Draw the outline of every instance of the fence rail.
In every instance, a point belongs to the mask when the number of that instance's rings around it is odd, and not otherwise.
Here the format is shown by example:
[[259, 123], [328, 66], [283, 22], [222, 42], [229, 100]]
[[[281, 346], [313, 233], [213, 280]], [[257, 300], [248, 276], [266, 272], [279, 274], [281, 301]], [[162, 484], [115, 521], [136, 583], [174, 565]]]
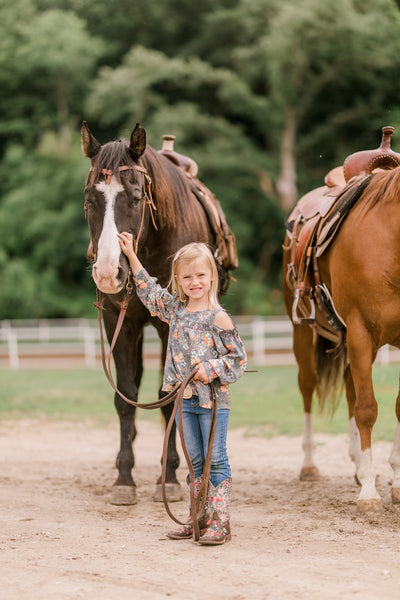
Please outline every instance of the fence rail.
[[[0, 367], [17, 369], [23, 368], [84, 367], [93, 368], [101, 365], [100, 338], [96, 319], [48, 319], [44, 320], [0, 320]], [[235, 317], [235, 321], [245, 345], [250, 365], [255, 366], [294, 365], [295, 361], [292, 351], [292, 325], [288, 317]], [[144, 335], [144, 366], [158, 366], [160, 362], [160, 343], [154, 327], [146, 327]], [[385, 345], [379, 352], [377, 360], [380, 364], [400, 363], [400, 350]]]

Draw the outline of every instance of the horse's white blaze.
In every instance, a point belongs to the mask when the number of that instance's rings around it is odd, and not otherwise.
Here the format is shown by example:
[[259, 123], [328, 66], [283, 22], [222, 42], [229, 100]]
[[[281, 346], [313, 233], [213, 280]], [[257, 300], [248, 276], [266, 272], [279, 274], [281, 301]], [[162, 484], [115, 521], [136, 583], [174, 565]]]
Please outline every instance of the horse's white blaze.
[[389, 461], [394, 473], [393, 481], [392, 486], [394, 488], [400, 488], [400, 425], [397, 421], [395, 437], [392, 451], [390, 457]]
[[355, 464], [357, 469], [360, 463], [361, 453], [361, 449], [360, 434], [354, 416], [349, 421], [349, 454], [352, 460]]
[[311, 467], [315, 467], [314, 460], [314, 451], [315, 447], [313, 435], [312, 424], [312, 415], [309, 413], [304, 413], [304, 425], [303, 434], [302, 447], [304, 454], [303, 464], [303, 468]]
[[359, 464], [357, 471], [357, 476], [362, 487], [359, 495], [358, 500], [364, 500], [381, 499], [375, 487], [375, 474], [372, 461], [372, 453], [371, 449], [367, 449], [361, 452]]
[[118, 278], [119, 262], [121, 250], [119, 244], [117, 236], [118, 232], [115, 222], [115, 216], [114, 211], [117, 194], [125, 189], [119, 184], [113, 175], [110, 183], [102, 182], [96, 184], [97, 190], [103, 193], [105, 198], [105, 208], [102, 232], [99, 238], [96, 263], [93, 267], [93, 277], [97, 287], [105, 293], [117, 293], [121, 288]]

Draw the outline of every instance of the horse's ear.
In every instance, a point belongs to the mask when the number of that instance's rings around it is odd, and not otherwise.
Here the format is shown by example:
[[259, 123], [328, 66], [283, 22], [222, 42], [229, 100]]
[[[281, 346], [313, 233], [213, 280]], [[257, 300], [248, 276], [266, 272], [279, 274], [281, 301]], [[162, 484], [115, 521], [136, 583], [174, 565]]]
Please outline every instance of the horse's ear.
[[101, 145], [95, 138], [91, 133], [87, 125], [86, 121], [83, 121], [81, 128], [81, 146], [83, 154], [87, 157], [91, 159], [96, 156], [101, 147]]
[[131, 135], [129, 151], [133, 159], [138, 160], [145, 150], [147, 141], [146, 140], [146, 132], [144, 128], [138, 123], [137, 123]]

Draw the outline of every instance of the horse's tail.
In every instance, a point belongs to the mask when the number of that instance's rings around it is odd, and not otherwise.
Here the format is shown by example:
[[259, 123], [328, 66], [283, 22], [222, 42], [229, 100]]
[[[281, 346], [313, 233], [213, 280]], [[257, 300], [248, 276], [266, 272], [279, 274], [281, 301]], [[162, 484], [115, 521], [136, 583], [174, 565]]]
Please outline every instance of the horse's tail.
[[344, 374], [347, 364], [347, 353], [345, 341], [344, 339], [338, 343], [333, 342], [317, 334], [315, 350], [315, 361], [317, 381], [316, 386], [316, 394], [319, 406], [321, 412], [328, 408], [331, 415], [335, 413], [340, 401], [340, 396], [343, 390], [344, 380]]

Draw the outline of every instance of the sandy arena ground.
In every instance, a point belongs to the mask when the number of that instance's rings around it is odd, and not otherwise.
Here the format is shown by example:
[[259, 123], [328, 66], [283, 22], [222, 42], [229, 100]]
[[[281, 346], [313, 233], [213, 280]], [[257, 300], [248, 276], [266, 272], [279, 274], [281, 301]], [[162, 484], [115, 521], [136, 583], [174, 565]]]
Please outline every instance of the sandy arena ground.
[[[382, 442], [374, 444], [374, 457], [384, 509], [378, 515], [356, 515], [355, 505], [358, 489], [353, 478], [353, 466], [347, 454], [347, 436], [317, 435], [317, 460], [325, 479], [315, 483], [302, 483], [298, 478], [302, 455], [300, 438], [277, 437], [272, 439], [248, 438], [239, 431], [231, 431], [228, 436], [234, 484], [232, 512], [232, 541], [221, 547], [202, 547], [190, 541], [169, 541], [164, 533], [174, 526], [161, 504], [152, 501], [162, 447], [161, 425], [139, 421], [139, 435], [135, 443], [136, 457], [135, 477], [138, 488], [138, 504], [119, 507], [109, 504], [110, 489], [116, 475], [114, 461], [119, 441], [117, 419], [114, 425], [99, 429], [91, 425], [40, 421], [4, 422], [0, 424], [0, 579], [2, 600], [56, 600], [60, 599], [111, 600], [161, 600], [165, 598], [196, 600], [211, 597], [233, 600], [291, 600], [386, 599], [399, 597], [400, 583], [400, 508], [390, 504], [391, 469], [388, 464], [390, 444]], [[175, 514], [183, 518], [186, 514], [185, 503], [171, 504]], [[183, 460], [178, 479], [183, 483], [186, 472]]]

